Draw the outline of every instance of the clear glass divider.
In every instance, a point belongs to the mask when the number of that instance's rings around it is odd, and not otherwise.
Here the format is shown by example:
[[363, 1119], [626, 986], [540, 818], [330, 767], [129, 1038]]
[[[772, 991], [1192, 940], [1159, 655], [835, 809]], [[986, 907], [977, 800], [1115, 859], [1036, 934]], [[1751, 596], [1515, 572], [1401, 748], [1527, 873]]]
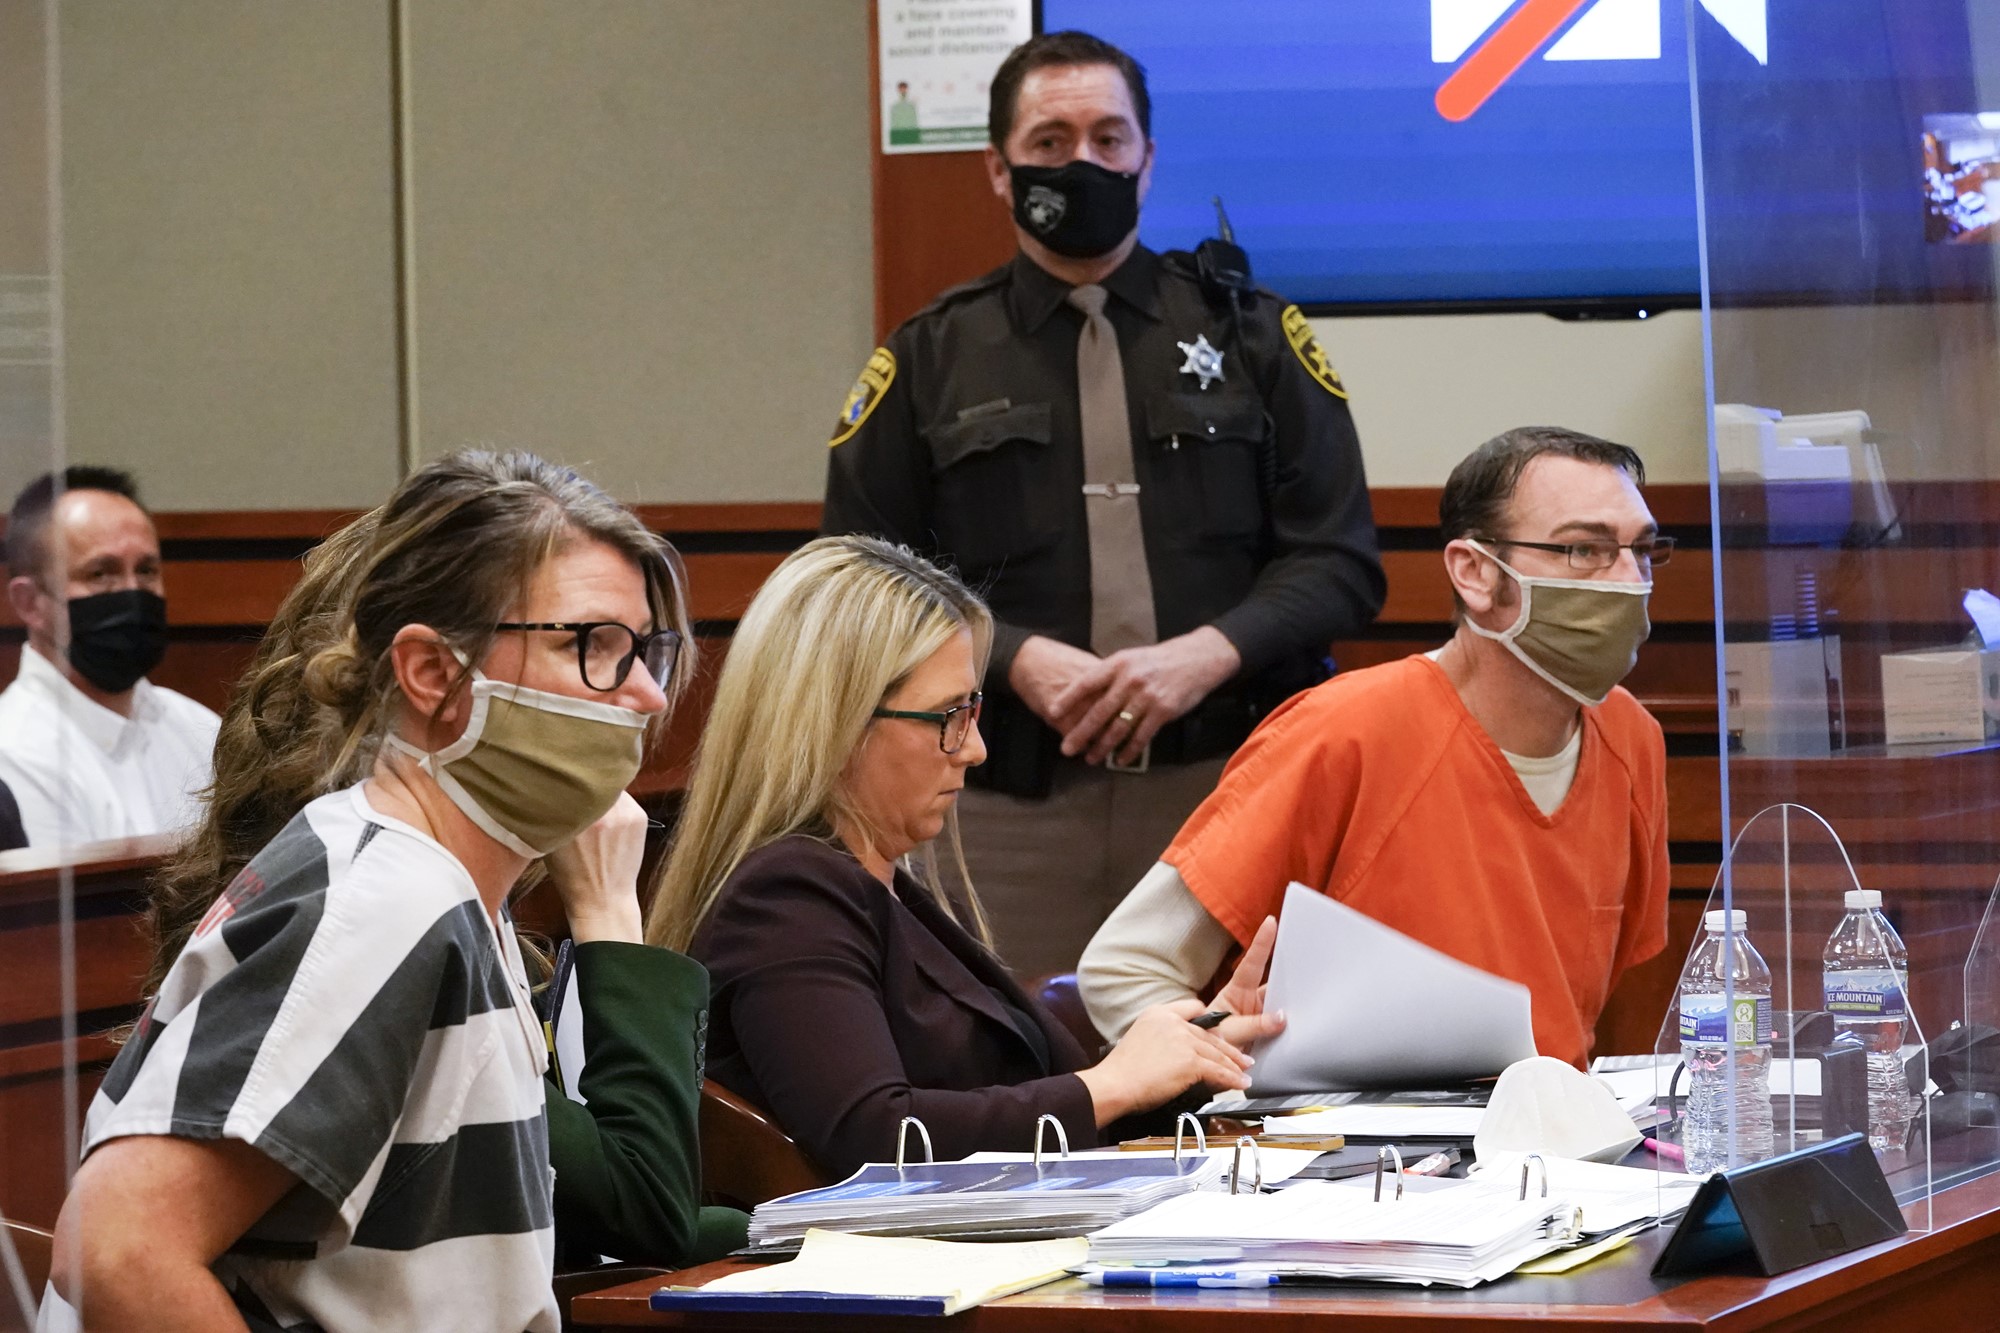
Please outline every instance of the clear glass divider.
[[[1740, 914], [1742, 941], [1769, 965], [1772, 1015], [1770, 1153], [1816, 1143], [1848, 1127], [1866, 1135], [1913, 1228], [1932, 1226], [1937, 1192], [2000, 1165], [1991, 1096], [2000, 1092], [2000, 1038], [1981, 1044], [1982, 1028], [2000, 1027], [2000, 23], [1967, 0], [1789, 0], [1760, 5], [1756, 39], [1688, 4], [1710, 430], [1722, 869], [1705, 907]], [[1739, 1083], [1761, 1058], [1732, 1048], [1710, 1083], [1723, 1110], [1722, 1150], [1698, 1143], [1698, 1165], [1766, 1152]], [[1679, 1060], [1682, 1005], [1670, 1004], [1656, 1052]], [[1722, 918], [1717, 955], [1734, 957], [1728, 915]], [[1708, 931], [1698, 924], [1685, 961], [1694, 964]], [[1737, 982], [1711, 986], [1735, 1007]]]
[[[1947, 954], [1922, 951], [1913, 963], [1894, 923], [1906, 906], [1862, 885], [1846, 846], [1828, 821], [1806, 806], [1782, 802], [1753, 815], [1728, 849], [1655, 1045], [1657, 1093], [1673, 1115], [1656, 1132], [1674, 1152], [1654, 1154], [1662, 1173], [1697, 1175], [1748, 1164], [1857, 1132], [1865, 1135], [1914, 1229], [1928, 1229], [1933, 1177], [1929, 1101], [1920, 1097], [1927, 1044], [1922, 1014], [1948, 1010], [1958, 988], [1958, 961]], [[1936, 997], [1928, 1007], [1911, 1002], [1923, 993]]]

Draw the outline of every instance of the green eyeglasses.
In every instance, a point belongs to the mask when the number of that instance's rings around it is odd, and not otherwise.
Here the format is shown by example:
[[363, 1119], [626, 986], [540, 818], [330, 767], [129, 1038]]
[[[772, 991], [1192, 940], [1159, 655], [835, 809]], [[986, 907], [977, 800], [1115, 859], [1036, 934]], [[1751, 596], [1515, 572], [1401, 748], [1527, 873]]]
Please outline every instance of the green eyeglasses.
[[939, 726], [940, 749], [947, 755], [956, 753], [962, 746], [973, 725], [979, 717], [983, 703], [983, 692], [973, 692], [968, 702], [942, 711], [893, 710], [879, 707], [873, 711], [872, 717], [923, 721]]

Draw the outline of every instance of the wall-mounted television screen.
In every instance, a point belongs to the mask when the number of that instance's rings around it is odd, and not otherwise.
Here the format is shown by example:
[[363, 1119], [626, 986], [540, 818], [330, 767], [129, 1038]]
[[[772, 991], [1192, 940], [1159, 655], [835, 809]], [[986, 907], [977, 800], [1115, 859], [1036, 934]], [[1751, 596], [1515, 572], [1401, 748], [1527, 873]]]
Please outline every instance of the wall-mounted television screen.
[[1694, 123], [1689, 83], [1690, 26], [1700, 65], [1707, 138], [1711, 271], [1731, 301], [1884, 299], [1987, 284], [1984, 263], [1944, 259], [1925, 240], [1927, 206], [1919, 154], [1923, 116], [1977, 106], [1963, 0], [1591, 0], [1039, 0], [1042, 29], [1083, 28], [1125, 47], [1148, 69], [1159, 153], [1141, 234], [1155, 248], [1189, 247], [1216, 228], [1211, 196], [1220, 195], [1262, 282], [1307, 307], [1629, 309], [1693, 303], [1700, 289]]

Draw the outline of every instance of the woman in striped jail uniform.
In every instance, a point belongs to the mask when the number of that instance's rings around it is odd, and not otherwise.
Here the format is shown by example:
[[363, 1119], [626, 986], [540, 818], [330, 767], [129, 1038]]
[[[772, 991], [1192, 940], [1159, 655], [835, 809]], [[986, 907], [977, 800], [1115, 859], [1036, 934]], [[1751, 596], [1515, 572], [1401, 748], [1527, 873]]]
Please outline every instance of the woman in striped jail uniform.
[[[62, 1215], [42, 1329], [557, 1329], [550, 1279], [556, 1225], [574, 1215], [597, 1247], [634, 1228], [649, 1258], [689, 1257], [697, 1232], [695, 1122], [706, 977], [690, 960], [639, 944], [635, 885], [644, 821], [623, 791], [686, 672], [674, 666], [688, 624], [680, 567], [672, 549], [586, 479], [529, 455], [462, 452], [420, 469], [385, 504], [327, 541], [280, 612], [224, 721], [205, 820], [156, 888], [153, 997], [90, 1107], [84, 1160]], [[506, 901], [540, 860], [569, 911], [586, 1006], [643, 994], [646, 1034], [613, 1020], [593, 1025], [614, 1037], [586, 1109], [546, 1090], [547, 1054]]]

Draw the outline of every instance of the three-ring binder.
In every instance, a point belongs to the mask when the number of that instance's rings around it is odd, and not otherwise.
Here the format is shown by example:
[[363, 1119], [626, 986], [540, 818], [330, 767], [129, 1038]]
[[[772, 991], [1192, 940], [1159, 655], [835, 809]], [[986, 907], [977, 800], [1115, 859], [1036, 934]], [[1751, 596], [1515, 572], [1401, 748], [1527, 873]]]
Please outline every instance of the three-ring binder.
[[932, 1164], [935, 1160], [930, 1136], [926, 1127], [919, 1118], [912, 1116], [904, 1116], [898, 1126], [895, 1167], [900, 1174], [905, 1169], [905, 1152], [910, 1128], [915, 1127], [921, 1139], [924, 1152], [924, 1165]]
[[1385, 1161], [1392, 1158], [1394, 1163], [1395, 1187], [1394, 1200], [1401, 1200], [1404, 1193], [1404, 1165], [1398, 1149], [1393, 1145], [1384, 1145], [1378, 1151], [1374, 1177], [1374, 1202], [1381, 1203], [1384, 1168]]
[[[900, 1119], [897, 1133], [895, 1167], [899, 1174], [906, 1169], [909, 1132], [913, 1127], [919, 1136], [924, 1154], [922, 1165], [935, 1165], [933, 1145], [927, 1128], [920, 1118], [906, 1115]], [[1056, 1136], [1058, 1159], [1066, 1159], [1071, 1155], [1066, 1130], [1059, 1118], [1052, 1114], [1044, 1113], [1037, 1118], [1032, 1149], [1033, 1164], [1040, 1169], [1047, 1130], [1052, 1128]], [[1205, 1138], [1198, 1145], [1205, 1150]], [[1195, 1129], [1199, 1137], [1200, 1131], [1198, 1123]], [[1180, 1155], [1177, 1144], [1176, 1161]], [[1182, 1119], [1192, 1119], [1184, 1114]]]
[[1540, 1154], [1531, 1154], [1523, 1158], [1519, 1194], [1519, 1201], [1528, 1200], [1528, 1190], [1531, 1162], [1539, 1167], [1541, 1183], [1540, 1197], [1547, 1199], [1549, 1192], [1547, 1164]]
[[1261, 1167], [1261, 1157], [1258, 1146], [1252, 1137], [1245, 1135], [1237, 1139], [1233, 1156], [1230, 1183], [1230, 1192], [1233, 1196], [1239, 1192], [1241, 1177], [1242, 1155], [1246, 1147], [1250, 1150], [1255, 1176], [1253, 1187], [1250, 1193], [1254, 1194], [1262, 1192], [1263, 1183]]
[[1173, 1155], [1173, 1160], [1178, 1164], [1181, 1159], [1185, 1133], [1188, 1128], [1192, 1128], [1195, 1139], [1195, 1151], [1205, 1156], [1207, 1150], [1206, 1137], [1199, 1118], [1190, 1112], [1182, 1111], [1177, 1118]]
[[1053, 1127], [1056, 1133], [1060, 1158], [1069, 1158], [1069, 1147], [1065, 1128], [1057, 1117], [1051, 1114], [1044, 1113], [1037, 1117], [1032, 1155], [1033, 1164], [1039, 1169], [1042, 1162], [1042, 1152], [1046, 1128]]

